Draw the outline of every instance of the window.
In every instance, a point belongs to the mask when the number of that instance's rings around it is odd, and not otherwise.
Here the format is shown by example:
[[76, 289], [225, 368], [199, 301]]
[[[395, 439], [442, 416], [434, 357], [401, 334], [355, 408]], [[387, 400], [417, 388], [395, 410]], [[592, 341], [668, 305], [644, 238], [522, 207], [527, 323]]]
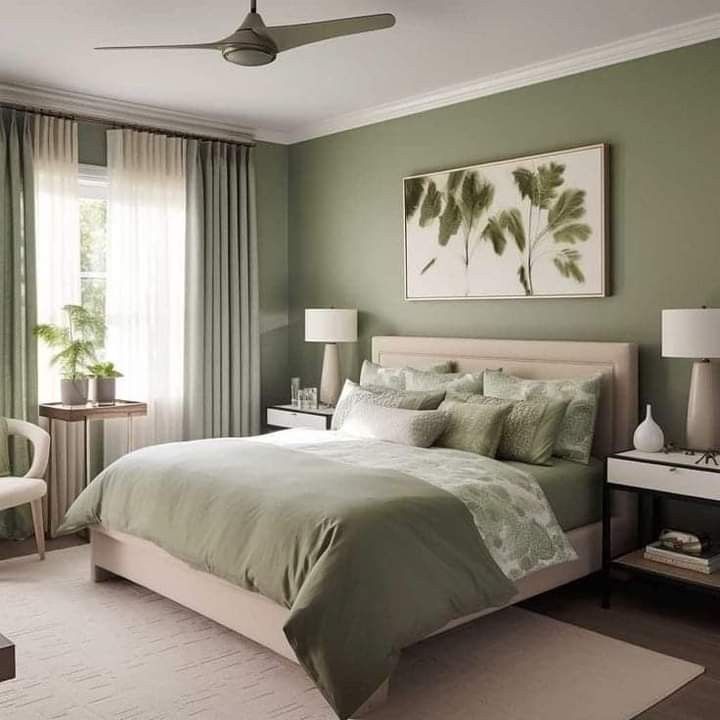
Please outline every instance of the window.
[[[108, 183], [106, 167], [83, 165], [80, 169], [80, 262], [81, 304], [94, 313], [104, 318], [106, 313], [106, 268], [107, 232], [107, 197]], [[100, 350], [105, 344], [102, 338]]]

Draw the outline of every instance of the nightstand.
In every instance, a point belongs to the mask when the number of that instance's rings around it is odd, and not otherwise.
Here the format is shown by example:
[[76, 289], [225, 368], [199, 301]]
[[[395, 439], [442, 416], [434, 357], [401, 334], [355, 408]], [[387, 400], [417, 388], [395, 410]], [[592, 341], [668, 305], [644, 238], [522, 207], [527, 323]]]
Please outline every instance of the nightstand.
[[651, 496], [653, 500], [653, 515], [651, 525], [655, 539], [660, 529], [656, 525], [655, 505], [659, 498], [665, 497], [712, 505], [720, 505], [720, 467], [712, 464], [696, 464], [700, 454], [686, 455], [682, 452], [650, 453], [633, 450], [612, 455], [607, 458], [603, 497], [603, 566], [604, 578], [603, 607], [609, 607], [611, 588], [611, 572], [614, 567], [635, 573], [645, 574], [673, 582], [687, 584], [720, 593], [720, 572], [707, 575], [650, 561], [644, 558], [644, 547], [616, 558], [612, 556], [610, 525], [611, 494], [615, 490], [634, 492]]
[[335, 408], [320, 407], [316, 409], [299, 408], [291, 405], [275, 405], [267, 408], [266, 421], [268, 426], [284, 428], [306, 428], [320, 430], [329, 430]]

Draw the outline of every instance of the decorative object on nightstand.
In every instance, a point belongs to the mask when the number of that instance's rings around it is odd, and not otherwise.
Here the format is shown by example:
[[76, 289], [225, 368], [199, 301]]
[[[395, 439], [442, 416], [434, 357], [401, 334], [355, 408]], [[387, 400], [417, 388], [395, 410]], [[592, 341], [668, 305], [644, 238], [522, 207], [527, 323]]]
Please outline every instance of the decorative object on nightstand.
[[674, 309], [662, 311], [662, 353], [664, 357], [695, 359], [692, 370], [688, 404], [686, 444], [688, 448], [704, 451], [708, 455], [714, 455], [714, 451], [720, 448], [720, 367], [710, 359], [720, 358], [720, 309], [704, 307], [700, 309]]
[[646, 404], [646, 415], [645, 419], [636, 429], [633, 436], [633, 445], [636, 450], [647, 452], [662, 452], [664, 445], [664, 435], [662, 430], [658, 424], [653, 420], [651, 404]]
[[611, 455], [607, 458], [603, 497], [603, 566], [605, 582], [603, 606], [608, 607], [610, 602], [611, 572], [613, 567], [676, 582], [685, 583], [720, 594], [720, 572], [713, 572], [718, 565], [710, 548], [706, 557], [697, 557], [696, 562], [690, 554], [671, 563], [658, 560], [658, 554], [670, 552], [654, 542], [614, 559], [612, 551], [610, 527], [611, 505], [611, 492], [622, 491], [652, 495], [653, 501], [649, 515], [645, 517], [647, 528], [640, 538], [646, 542], [650, 538], [667, 537], [668, 531], [661, 532], [657, 522], [657, 498], [667, 497], [720, 507], [720, 467], [703, 465], [699, 466], [682, 451], [653, 454], [633, 450]]
[[320, 407], [312, 409], [306, 408], [299, 408], [292, 405], [276, 405], [267, 407], [266, 420], [268, 426], [279, 428], [305, 428], [319, 430], [329, 430], [334, 412], [334, 408], [326, 408]]
[[299, 401], [301, 386], [301, 377], [292, 377], [291, 380], [291, 405], [295, 407], [299, 407]]
[[328, 406], [334, 406], [340, 394], [342, 383], [337, 343], [351, 343], [357, 341], [357, 309], [337, 309], [305, 309], [305, 342], [325, 342], [324, 355], [319, 398], [321, 403]]

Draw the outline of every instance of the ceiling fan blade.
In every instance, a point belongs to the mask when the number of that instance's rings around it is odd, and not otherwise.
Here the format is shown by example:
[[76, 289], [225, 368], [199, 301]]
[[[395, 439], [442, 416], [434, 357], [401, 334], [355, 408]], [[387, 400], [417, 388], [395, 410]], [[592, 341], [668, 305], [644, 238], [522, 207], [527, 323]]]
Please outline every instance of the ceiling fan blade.
[[391, 27], [395, 24], [395, 17], [390, 13], [364, 16], [283, 26], [272, 26], [267, 28], [267, 33], [277, 45], [279, 51], [286, 50], [308, 44], [343, 36], [383, 29]]
[[96, 50], [124, 50], [171, 49], [197, 49], [220, 50], [225, 47], [225, 43], [221, 41], [213, 43], [187, 44], [161, 45], [143, 45], [121, 46], [105, 46], [93, 48]]

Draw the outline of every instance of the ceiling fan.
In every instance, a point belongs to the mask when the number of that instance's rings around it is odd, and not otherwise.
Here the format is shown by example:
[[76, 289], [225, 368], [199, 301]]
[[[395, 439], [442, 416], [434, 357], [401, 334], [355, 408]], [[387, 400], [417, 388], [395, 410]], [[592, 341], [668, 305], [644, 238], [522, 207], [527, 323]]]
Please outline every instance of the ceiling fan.
[[245, 66], [257, 66], [271, 63], [280, 52], [304, 45], [343, 36], [383, 29], [391, 27], [395, 24], [395, 17], [388, 13], [282, 26], [266, 26], [261, 16], [257, 11], [257, 0], [251, 0], [250, 11], [240, 27], [230, 35], [214, 42], [193, 44], [120, 46], [109, 46], [94, 48], [98, 50], [158, 49], [194, 49], [219, 51], [226, 61]]

